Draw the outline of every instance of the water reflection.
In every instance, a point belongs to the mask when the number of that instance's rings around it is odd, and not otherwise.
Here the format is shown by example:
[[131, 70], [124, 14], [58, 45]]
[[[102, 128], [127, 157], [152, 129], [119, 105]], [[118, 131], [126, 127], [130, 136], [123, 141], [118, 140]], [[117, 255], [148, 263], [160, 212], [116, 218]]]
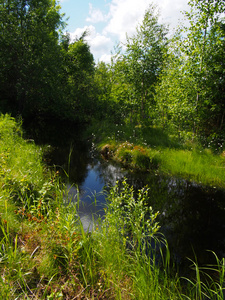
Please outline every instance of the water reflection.
[[75, 181], [76, 183], [74, 176], [67, 185], [69, 192], [69, 196], [72, 201], [77, 201], [79, 197], [79, 215], [83, 225], [84, 230], [92, 230], [93, 224], [98, 218], [104, 217], [105, 210], [106, 206], [106, 197], [107, 189], [115, 185], [117, 180], [120, 180], [126, 176], [127, 174], [126, 170], [122, 171], [120, 167], [115, 165], [110, 164], [104, 161], [93, 159], [91, 164], [87, 164], [85, 175], [82, 182], [78, 183], [74, 186]]
[[79, 197], [80, 201], [79, 210], [79, 214], [85, 230], [92, 230], [93, 220], [104, 216], [104, 209], [106, 204], [105, 195], [101, 192], [106, 188], [115, 185], [116, 181], [126, 177], [129, 183], [137, 190], [148, 184], [150, 191], [149, 205], [153, 206], [154, 210], [160, 212], [160, 217], [161, 231], [167, 239], [173, 260], [179, 264], [181, 271], [187, 267], [190, 263], [186, 258], [188, 257], [194, 260], [197, 255], [199, 264], [211, 263], [212, 254], [205, 250], [214, 250], [220, 258], [225, 255], [225, 238], [224, 234], [225, 224], [225, 191], [206, 187], [201, 187], [193, 183], [180, 179], [168, 177], [155, 173], [131, 173], [117, 165], [101, 160], [96, 153], [94, 148], [87, 144], [79, 141], [71, 146], [55, 148], [55, 150], [52, 154], [52, 163], [61, 166], [69, 175], [68, 188], [70, 192], [70, 196], [76, 201], [77, 193], [77, 185], [79, 188]]

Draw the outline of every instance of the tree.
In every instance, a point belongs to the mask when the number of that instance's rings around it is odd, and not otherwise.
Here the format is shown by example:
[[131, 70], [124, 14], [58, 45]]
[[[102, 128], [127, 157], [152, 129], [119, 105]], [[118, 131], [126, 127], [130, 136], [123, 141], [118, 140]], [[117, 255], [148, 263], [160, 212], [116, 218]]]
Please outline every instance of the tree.
[[205, 97], [211, 100], [211, 104], [209, 108], [207, 122], [206, 126], [216, 131], [224, 131], [225, 105], [225, 50], [225, 23], [221, 22], [217, 22], [210, 30], [209, 34], [210, 46], [207, 55], [205, 59], [205, 63], [207, 67], [207, 75], [205, 83], [206, 89]]
[[55, 0], [3, 0], [0, 6], [1, 31], [0, 36], [1, 49], [0, 50], [0, 61], [1, 65], [0, 76], [0, 89], [1, 109], [9, 110], [15, 114], [20, 113], [24, 118], [37, 114], [49, 112], [54, 113], [61, 110], [56, 108], [60, 103], [60, 79], [58, 75], [61, 71], [61, 61], [59, 41], [59, 32], [63, 27], [62, 16], [59, 12], [60, 8]]
[[[224, 51], [224, 37], [223, 24], [220, 16], [225, 12], [225, 4], [223, 0], [209, 0], [205, 1], [199, 0], [190, 0], [189, 4], [191, 8], [191, 12], [186, 14], [190, 22], [190, 26], [188, 29], [188, 35], [185, 44], [185, 49], [183, 49], [188, 58], [187, 66], [189, 67], [189, 72], [195, 79], [197, 86], [195, 108], [198, 122], [195, 125], [195, 131], [205, 131], [206, 134], [212, 130], [213, 120], [212, 113], [218, 112], [222, 107], [219, 108], [215, 101], [215, 92], [217, 95], [218, 87], [217, 85], [219, 80], [220, 75], [214, 71], [217, 63], [220, 63], [220, 70], [222, 66], [223, 55], [221, 55]], [[223, 120], [223, 114], [219, 113]], [[221, 123], [223, 123], [220, 117]]]
[[97, 107], [96, 116], [100, 119], [105, 118], [109, 118], [113, 115], [112, 106], [111, 94], [112, 90], [112, 78], [110, 70], [110, 66], [103, 62], [99, 62], [96, 67], [94, 80], [95, 78], [95, 84], [97, 103], [96, 102]]
[[166, 26], [158, 23], [159, 15], [154, 6], [152, 4], [146, 12], [142, 24], [137, 29], [137, 34], [131, 38], [127, 38], [125, 58], [127, 65], [126, 73], [129, 84], [133, 87], [133, 91], [137, 102], [140, 109], [141, 117], [145, 118], [145, 113], [149, 113], [154, 105], [154, 101], [155, 85], [159, 78], [160, 73], [162, 69], [164, 59], [164, 55], [166, 51], [168, 42], [167, 37], [168, 30]]
[[196, 119], [195, 109], [196, 93], [196, 85], [195, 78], [187, 72], [185, 56], [183, 56], [180, 47], [182, 40], [179, 39], [170, 44], [170, 50], [167, 56], [167, 60], [162, 71], [158, 85], [156, 87], [156, 93], [155, 97], [156, 105], [156, 117], [154, 121], [155, 125], [160, 125], [164, 128], [180, 133], [182, 131], [193, 131], [193, 124]]
[[94, 109], [94, 96], [93, 92], [94, 76], [94, 70], [95, 72], [94, 63], [94, 59], [89, 46], [85, 41], [81, 38], [70, 44], [66, 56], [66, 62], [65, 66], [67, 74], [68, 94], [67, 96], [72, 110], [71, 113], [77, 117], [81, 117], [85, 119], [84, 116], [90, 116]]
[[189, 20], [190, 26], [176, 35], [170, 45], [170, 49], [168, 59], [161, 76], [161, 80], [157, 88], [157, 94], [156, 98], [161, 124], [175, 128], [179, 131], [191, 131], [196, 135], [200, 134], [206, 136], [216, 132], [222, 129], [224, 121], [224, 95], [223, 91], [224, 81], [224, 44], [225, 46], [224, 24], [221, 18], [221, 13], [225, 11], [225, 5], [223, 1], [209, 1], [191, 0], [189, 4], [192, 10], [186, 14]]

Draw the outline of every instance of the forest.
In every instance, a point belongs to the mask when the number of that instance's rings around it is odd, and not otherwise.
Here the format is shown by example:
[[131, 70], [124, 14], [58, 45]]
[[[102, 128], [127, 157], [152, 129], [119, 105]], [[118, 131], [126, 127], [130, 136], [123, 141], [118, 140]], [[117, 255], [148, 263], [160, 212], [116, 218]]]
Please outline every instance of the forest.
[[202, 140], [216, 138], [222, 149], [224, 138], [224, 120], [225, 116], [224, 87], [224, 67], [225, 27], [223, 15], [225, 9], [223, 1], [201, 1], [193, 0], [189, 1], [190, 11], [183, 14], [190, 24], [187, 28], [180, 26], [172, 36], [168, 26], [159, 23], [159, 17], [158, 10], [154, 5], [150, 5], [144, 16], [143, 21], [138, 27], [134, 36], [128, 37], [125, 45], [118, 45], [110, 63], [95, 62], [89, 46], [85, 40], [86, 32], [76, 40], [71, 43], [69, 34], [65, 33], [66, 27], [59, 5], [56, 1], [24, 1], [3, 1], [0, 8], [1, 20], [1, 48], [0, 52], [1, 68], [0, 77], [1, 113], [7, 112], [14, 116], [22, 116], [23, 120], [28, 121], [34, 118], [50, 118], [80, 122], [88, 122], [106, 119], [113, 123], [142, 124], [160, 127], [184, 138], [189, 136]]
[[74, 128], [78, 125], [84, 129], [84, 139], [92, 140], [98, 151], [106, 161], [113, 159], [129, 170], [151, 171], [183, 178], [209, 188], [224, 189], [225, 185], [225, 20], [225, 0], [189, 0], [189, 11], [183, 13], [187, 25], [180, 25], [172, 32], [168, 25], [160, 23], [159, 7], [150, 4], [133, 36], [127, 36], [126, 43], [116, 45], [110, 63], [96, 62], [87, 41], [88, 31], [72, 41], [66, 30], [65, 16], [57, 0], [1, 0], [0, 7], [0, 166], [0, 295], [3, 299], [188, 299], [224, 299], [224, 258], [220, 258], [214, 253], [216, 265], [205, 268], [210, 270], [209, 274], [201, 276], [197, 263], [192, 261], [196, 279], [181, 278], [172, 264], [167, 242], [160, 234], [160, 225], [157, 220], [158, 213], [145, 204], [151, 196], [148, 187], [135, 193], [124, 179], [119, 189], [118, 183], [109, 191], [107, 212], [104, 220], [95, 226], [91, 234], [84, 231], [77, 212], [79, 204], [70, 203], [65, 184], [57, 171], [45, 164], [44, 157], [49, 148], [45, 145], [35, 145], [40, 136], [44, 136], [50, 125]]

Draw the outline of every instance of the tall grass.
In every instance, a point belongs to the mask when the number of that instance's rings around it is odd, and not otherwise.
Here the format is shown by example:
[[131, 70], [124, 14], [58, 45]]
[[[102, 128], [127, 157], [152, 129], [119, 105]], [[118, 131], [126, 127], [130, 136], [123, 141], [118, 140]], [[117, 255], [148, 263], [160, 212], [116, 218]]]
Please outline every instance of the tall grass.
[[[112, 289], [116, 299], [168, 299], [169, 294], [172, 299], [178, 299], [179, 295], [176, 290], [178, 286], [175, 280], [167, 280], [167, 273], [169, 265], [169, 251], [166, 242], [160, 237], [159, 230], [159, 225], [156, 220], [158, 212], [154, 213], [151, 207], [147, 206], [147, 200], [149, 192], [147, 188], [140, 190], [136, 199], [133, 189], [124, 181], [121, 185], [117, 184], [111, 191], [109, 195], [109, 201], [106, 216], [101, 225], [101, 231], [95, 232], [94, 237], [98, 240], [96, 250], [98, 258], [101, 263], [102, 272], [104, 275], [104, 283], [107, 289]], [[165, 252], [160, 251], [164, 247]]]
[[14, 299], [17, 297], [26, 298], [30, 297], [39, 299], [47, 293], [49, 294], [47, 282], [51, 282], [51, 278], [59, 276], [61, 266], [58, 260], [59, 255], [53, 251], [56, 248], [62, 248], [62, 255], [71, 254], [65, 259], [67, 267], [72, 260], [71, 256], [73, 244], [78, 240], [75, 236], [71, 242], [74, 218], [74, 210], [66, 213], [63, 202], [65, 191], [59, 180], [57, 173], [49, 170], [42, 164], [42, 156], [43, 152], [42, 148], [38, 147], [31, 141], [25, 141], [22, 137], [22, 132], [20, 124], [16, 123], [15, 120], [8, 115], [2, 116], [0, 118], [0, 206], [1, 210], [0, 215], [0, 294], [2, 299]]
[[222, 257], [221, 261], [215, 253], [211, 251], [211, 252], [215, 259], [215, 264], [208, 265], [201, 267], [199, 267], [196, 261], [191, 261], [192, 265], [192, 269], [196, 272], [196, 277], [193, 281], [187, 278], [184, 278], [188, 284], [189, 290], [189, 296], [186, 296], [186, 299], [193, 300], [191, 299], [210, 300], [220, 300], [224, 299], [225, 294], [224, 279], [225, 269], [224, 260]]
[[135, 196], [133, 189], [125, 181], [112, 188], [108, 195], [108, 202], [105, 219], [95, 223], [92, 232], [85, 232], [77, 212], [80, 201], [72, 202], [69, 197], [69, 193], [61, 182], [57, 172], [47, 169], [42, 162], [42, 156], [43, 150], [31, 141], [25, 141], [22, 137], [21, 127], [9, 115], [0, 116], [0, 158], [1, 162], [0, 179], [0, 299], [175, 299], [215, 299], [209, 297], [221, 297], [216, 299], [222, 299], [224, 274], [224, 261], [217, 260], [217, 266], [209, 266], [217, 277], [203, 282], [196, 264], [196, 281], [188, 280], [188, 288], [184, 291], [181, 285], [181, 279], [171, 271], [171, 264], [168, 246], [165, 240], [160, 234], [160, 227], [157, 221], [158, 212], [154, 212], [147, 204], [150, 193], [147, 187], [143, 189]]
[[117, 185], [111, 189], [108, 198], [107, 212], [105, 218], [90, 236], [85, 235], [86, 239], [82, 249], [84, 265], [82, 267], [82, 274], [86, 289], [94, 288], [94, 294], [96, 299], [185, 299], [193, 300], [208, 299], [223, 299], [224, 287], [224, 259], [220, 261], [214, 253], [217, 262], [214, 266], [198, 267], [197, 262], [191, 262], [196, 273], [196, 279], [179, 278], [171, 260], [167, 242], [160, 234], [160, 227], [157, 221], [158, 212], [153, 212], [151, 207], [145, 205], [150, 193], [147, 188], [141, 189], [136, 197], [133, 190], [125, 181], [121, 184], [117, 183]]

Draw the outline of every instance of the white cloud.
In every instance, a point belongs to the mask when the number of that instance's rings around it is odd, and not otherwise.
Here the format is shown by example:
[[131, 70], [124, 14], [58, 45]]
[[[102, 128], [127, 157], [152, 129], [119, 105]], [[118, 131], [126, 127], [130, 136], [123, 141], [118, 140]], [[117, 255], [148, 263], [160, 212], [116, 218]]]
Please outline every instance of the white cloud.
[[96, 28], [92, 25], [88, 26], [86, 26], [82, 28], [78, 28], [72, 33], [70, 33], [71, 38], [72, 42], [76, 39], [78, 38], [86, 31], [88, 32], [88, 36], [86, 38], [87, 43], [90, 45], [90, 49], [96, 60], [102, 60], [101, 57], [104, 57], [105, 54], [110, 52], [112, 48], [114, 43], [113, 42], [110, 38], [105, 35], [96, 32]]
[[129, 36], [135, 33], [136, 28], [143, 18], [144, 13], [149, 4], [149, 0], [140, 0], [136, 1], [124, 0], [112, 0], [110, 7], [110, 14], [111, 18], [108, 24], [105, 28], [103, 32], [106, 34], [112, 34], [118, 37], [118, 40], [124, 42], [126, 39], [126, 32]]
[[71, 42], [74, 42], [75, 40], [80, 38], [85, 31], [86, 31], [90, 34], [93, 30], [95, 30], [94, 26], [90, 25], [91, 26], [86, 26], [82, 28], [77, 28], [74, 32], [70, 32]]
[[126, 33], [131, 37], [136, 31], [137, 26], [142, 22], [145, 12], [148, 8], [151, 3], [156, 4], [160, 12], [160, 20], [164, 23], [170, 24], [171, 29], [178, 25], [178, 19], [182, 17], [180, 10], [187, 10], [187, 0], [160, 0], [153, 2], [148, 1], [150, 0], [140, 0], [136, 1], [128, 0], [112, 0], [110, 7], [110, 15], [111, 17], [107, 25], [104, 30], [104, 34], [111, 34], [118, 37], [118, 40], [122, 42], [126, 41]]
[[171, 30], [175, 28], [179, 24], [179, 20], [182, 20], [183, 18], [183, 14], [180, 12], [184, 11], [188, 11], [189, 9], [187, 0], [159, 0], [158, 3], [158, 5], [160, 9], [161, 14], [161, 18], [160, 19], [164, 22], [169, 24], [171, 29]]
[[102, 22], [106, 21], [108, 17], [102, 13], [103, 12], [99, 9], [95, 9], [91, 3], [89, 3], [89, 17], [86, 18], [86, 21], [91, 23], [95, 23]]
[[[96, 60], [102, 60], [109, 63], [111, 56], [111, 52], [116, 43], [121, 42], [126, 42], [126, 35], [131, 36], [135, 34], [137, 26], [142, 23], [145, 11], [148, 9], [149, 5], [155, 3], [160, 13], [159, 21], [170, 25], [171, 30], [178, 25], [178, 20], [183, 17], [180, 11], [188, 10], [187, 0], [112, 0], [104, 7], [108, 7], [108, 13], [104, 14], [99, 8], [95, 8], [92, 4], [89, 3], [89, 13], [86, 22], [93, 24], [101, 22], [101, 27], [91, 25], [76, 29], [71, 35], [72, 38], [79, 37], [86, 29], [89, 33], [89, 35], [86, 40], [87, 40], [91, 48], [91, 50]], [[60, 0], [65, 1], [67, 0]]]
[[104, 54], [100, 57], [99, 61], [102, 61], [106, 63], [110, 63], [111, 61], [112, 55], [110, 54]]
[[105, 36], [98, 33], [97, 32], [93, 38], [89, 40], [90, 45], [94, 51], [103, 52], [109, 50], [110, 50], [110, 46], [108, 46], [112, 44], [112, 42], [110, 38]]

